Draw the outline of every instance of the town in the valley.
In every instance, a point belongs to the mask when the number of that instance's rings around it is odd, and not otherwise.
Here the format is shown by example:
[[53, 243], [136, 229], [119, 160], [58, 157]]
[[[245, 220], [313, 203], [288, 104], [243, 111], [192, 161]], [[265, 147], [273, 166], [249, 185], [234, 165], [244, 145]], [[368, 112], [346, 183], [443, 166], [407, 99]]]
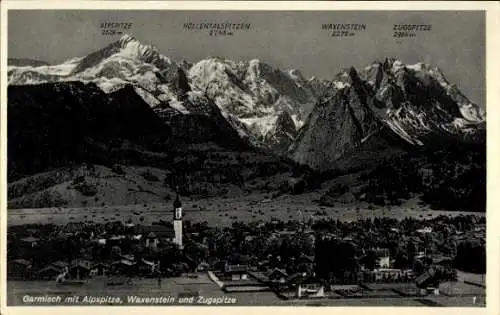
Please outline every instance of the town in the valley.
[[485, 305], [485, 218], [471, 215], [439, 216], [427, 219], [406, 218], [399, 220], [388, 218], [359, 219], [348, 222], [333, 219], [297, 220], [284, 221], [273, 219], [267, 221], [241, 222], [237, 221], [230, 227], [209, 226], [207, 222], [193, 222], [183, 219], [182, 197], [178, 194], [170, 209], [166, 209], [163, 217], [149, 225], [129, 221], [89, 222], [70, 222], [64, 225], [40, 224], [13, 225], [8, 227], [8, 282], [10, 303], [20, 303], [25, 293], [38, 294], [109, 295], [132, 294], [144, 304], [144, 296], [171, 296], [178, 300], [183, 297], [211, 297], [229, 300], [241, 305], [260, 303], [270, 305], [362, 305], [377, 300], [380, 305], [444, 305]]

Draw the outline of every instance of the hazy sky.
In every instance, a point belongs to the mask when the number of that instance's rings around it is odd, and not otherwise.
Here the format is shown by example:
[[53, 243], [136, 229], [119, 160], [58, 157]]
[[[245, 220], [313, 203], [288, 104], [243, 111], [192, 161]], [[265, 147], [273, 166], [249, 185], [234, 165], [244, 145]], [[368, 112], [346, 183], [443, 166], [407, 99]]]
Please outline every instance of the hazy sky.
[[[485, 107], [485, 22], [484, 13], [479, 11], [446, 12], [360, 11], [324, 11], [320, 12], [302, 11], [252, 11], [149, 11], [38, 10], [34, 11], [8, 11], [8, 58], [31, 58], [56, 63], [77, 56], [82, 56], [99, 49], [121, 37], [101, 35], [100, 22], [133, 22], [131, 29], [127, 31], [141, 41], [155, 46], [164, 54], [175, 60], [195, 61], [211, 56], [218, 56], [238, 60], [260, 59], [274, 66], [282, 68], [298, 68], [304, 75], [330, 79], [343, 68], [351, 66], [362, 67], [388, 56], [396, 57], [407, 63], [426, 62], [441, 68], [449, 80], [453, 82], [473, 101]], [[209, 36], [207, 30], [185, 30], [182, 25], [187, 22], [214, 22], [251, 23], [250, 31], [235, 31], [235, 36], [217, 37]], [[332, 37], [328, 31], [321, 30], [322, 23], [366, 23], [366, 29], [353, 37]], [[392, 29], [394, 24], [433, 24], [430, 32], [417, 32], [414, 38], [394, 39]]]

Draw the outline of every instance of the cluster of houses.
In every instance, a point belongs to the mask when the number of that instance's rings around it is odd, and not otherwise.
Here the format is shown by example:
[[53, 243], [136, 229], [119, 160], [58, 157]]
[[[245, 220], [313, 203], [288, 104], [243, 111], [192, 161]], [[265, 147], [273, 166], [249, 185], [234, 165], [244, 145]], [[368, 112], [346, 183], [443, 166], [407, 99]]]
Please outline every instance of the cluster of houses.
[[41, 280], [55, 280], [60, 274], [69, 273], [69, 278], [84, 279], [96, 276], [129, 275], [141, 275], [146, 277], [155, 275], [159, 267], [158, 262], [142, 259], [135, 261], [133, 255], [122, 255], [120, 258], [109, 263], [101, 262], [94, 262], [84, 259], [75, 259], [69, 262], [59, 260], [48, 264], [45, 267], [38, 269], [33, 268], [33, 264], [25, 259], [17, 259], [8, 261], [7, 268], [8, 278], [12, 280], [28, 280], [32, 279]]
[[[60, 260], [51, 262], [44, 266], [36, 266], [36, 261], [30, 261], [24, 257], [7, 260], [7, 274], [9, 279], [31, 279], [50, 280], [65, 272], [69, 273], [70, 277], [77, 277], [86, 278], [99, 275], [108, 275], [118, 274], [147, 276], [157, 276], [159, 269], [159, 261], [149, 260], [142, 258], [136, 259], [135, 255], [130, 254], [120, 254], [111, 261], [99, 261], [88, 254], [69, 261]], [[94, 231], [87, 225], [83, 223], [70, 223], [63, 227], [46, 235], [32, 228], [25, 231], [31, 235], [18, 239], [19, 247], [15, 249], [20, 253], [28, 253], [41, 244], [59, 239], [66, 239], [71, 237], [78, 238], [97, 247], [107, 248], [120, 247], [124, 240], [153, 250], [164, 244], [172, 244], [174, 237], [174, 231], [172, 227], [164, 224], [146, 225], [140, 225], [126, 224], [120, 233], [109, 233], [105, 231]], [[166, 269], [170, 274], [175, 275], [188, 268], [180, 262], [178, 267], [173, 270]]]
[[[300, 272], [289, 274], [283, 269], [275, 268], [269, 270], [265, 272], [259, 271], [254, 267], [246, 265], [228, 265], [226, 264], [223, 269], [215, 272], [215, 281], [220, 283], [221, 287], [227, 292], [230, 288], [239, 287], [241, 291], [249, 292], [254, 291], [263, 291], [270, 290], [289, 298], [319, 298], [328, 296], [328, 292], [334, 291], [336, 287], [342, 287], [343, 294], [348, 295], [362, 294], [358, 285], [327, 285], [324, 280], [316, 276], [314, 272]], [[439, 295], [439, 284], [441, 280], [434, 269], [429, 269], [416, 279], [411, 270], [402, 270], [396, 271], [407, 276], [407, 283], [417, 289], [416, 295]], [[390, 273], [394, 270], [380, 269], [381, 273]], [[369, 272], [365, 270], [360, 273], [360, 277], [366, 276]], [[370, 279], [365, 279], [368, 284]]]
[[[109, 225], [93, 225], [82, 223], [70, 223], [63, 227], [52, 228], [49, 233], [41, 232], [35, 228], [19, 229], [9, 234], [9, 238], [15, 239], [16, 248], [10, 250], [21, 254], [11, 256], [7, 263], [8, 279], [31, 279], [52, 280], [65, 273], [74, 278], [85, 278], [97, 276], [124, 275], [132, 277], [158, 277], [163, 269], [162, 276], [174, 276], [193, 271], [204, 272], [211, 271], [219, 281], [237, 288], [241, 290], [269, 290], [293, 292], [295, 297], [322, 296], [332, 289], [325, 285], [325, 281], [315, 275], [316, 257], [303, 254], [286, 263], [276, 263], [276, 259], [249, 255], [251, 259], [238, 265], [234, 265], [223, 259], [214, 259], [215, 254], [210, 252], [205, 260], [180, 261], [169, 268], [160, 267], [160, 261], [147, 256], [136, 255], [130, 250], [117, 251], [109, 260], [98, 259], [87, 252], [68, 261], [62, 260], [52, 261], [42, 266], [22, 254], [57, 239], [80, 239], [82, 244], [88, 247], [99, 247], [109, 249], [124, 248], [123, 243], [133, 244], [152, 251], [161, 250], [166, 244], [170, 245], [175, 244], [176, 237], [174, 227], [170, 224], [163, 223], [144, 225], [117, 222]], [[359, 268], [354, 277], [354, 283], [401, 282], [413, 283], [416, 287], [428, 293], [438, 294], [439, 274], [432, 269], [416, 274], [414, 270], [394, 268], [394, 260], [388, 248], [375, 247], [371, 249], [376, 258], [375, 268]], [[309, 226], [285, 228], [273, 228], [278, 222], [268, 224], [261, 223], [254, 228], [245, 229], [244, 244], [259, 244], [264, 234], [267, 241], [289, 239], [295, 239], [299, 233], [304, 244], [313, 244], [318, 235], [324, 235], [354, 244], [358, 251], [363, 247], [359, 244], [363, 239], [354, 229], [340, 238], [328, 232], [313, 230]], [[475, 229], [464, 232], [456, 231], [451, 234], [468, 239], [472, 237], [485, 238], [484, 225], [476, 224]], [[206, 238], [216, 239], [220, 235], [205, 233], [201, 236], [196, 231], [183, 231], [187, 239], [205, 244]], [[431, 235], [436, 232], [430, 227], [424, 226], [412, 230], [414, 235]], [[425, 251], [416, 251], [414, 259], [425, 260], [428, 256]], [[394, 235], [406, 235], [403, 231], [396, 228], [390, 228]], [[229, 232], [229, 241], [233, 235]], [[302, 266], [301, 268], [288, 268], [291, 267]]]

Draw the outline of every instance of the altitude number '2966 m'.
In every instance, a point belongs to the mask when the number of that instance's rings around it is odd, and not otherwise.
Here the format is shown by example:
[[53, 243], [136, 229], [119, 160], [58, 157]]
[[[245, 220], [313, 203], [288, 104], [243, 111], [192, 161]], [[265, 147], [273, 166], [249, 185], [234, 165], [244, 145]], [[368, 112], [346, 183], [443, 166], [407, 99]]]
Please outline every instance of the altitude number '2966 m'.
[[409, 32], [396, 31], [393, 33], [393, 37], [397, 38], [410, 37], [415, 37], [416, 35], [415, 33]]

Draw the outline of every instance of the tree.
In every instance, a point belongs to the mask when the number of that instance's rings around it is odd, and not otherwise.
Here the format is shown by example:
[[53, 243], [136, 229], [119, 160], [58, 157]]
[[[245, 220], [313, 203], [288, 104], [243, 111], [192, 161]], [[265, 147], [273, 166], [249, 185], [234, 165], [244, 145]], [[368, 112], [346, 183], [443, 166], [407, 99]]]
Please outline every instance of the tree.
[[378, 258], [374, 250], [369, 250], [366, 254], [361, 260], [360, 263], [365, 266], [368, 270], [373, 270], [379, 267]]
[[454, 260], [455, 267], [464, 271], [478, 273], [486, 273], [486, 250], [485, 246], [478, 241], [473, 240], [471, 241], [466, 241], [459, 244], [457, 250], [457, 254]]
[[404, 269], [408, 268], [412, 266], [412, 262], [409, 258], [407, 253], [401, 252], [400, 252], [395, 256], [394, 267], [397, 269]]
[[358, 264], [356, 258], [356, 250], [353, 244], [348, 242], [327, 239], [325, 240], [318, 240], [315, 247], [316, 255], [316, 264], [315, 268], [317, 276], [326, 280], [326, 281], [330, 281], [334, 278], [340, 279], [344, 279], [345, 272], [356, 272], [358, 269]]
[[120, 247], [118, 246], [113, 246], [111, 250], [111, 256], [113, 260], [115, 260], [119, 259], [121, 254], [122, 254], [122, 251]]

